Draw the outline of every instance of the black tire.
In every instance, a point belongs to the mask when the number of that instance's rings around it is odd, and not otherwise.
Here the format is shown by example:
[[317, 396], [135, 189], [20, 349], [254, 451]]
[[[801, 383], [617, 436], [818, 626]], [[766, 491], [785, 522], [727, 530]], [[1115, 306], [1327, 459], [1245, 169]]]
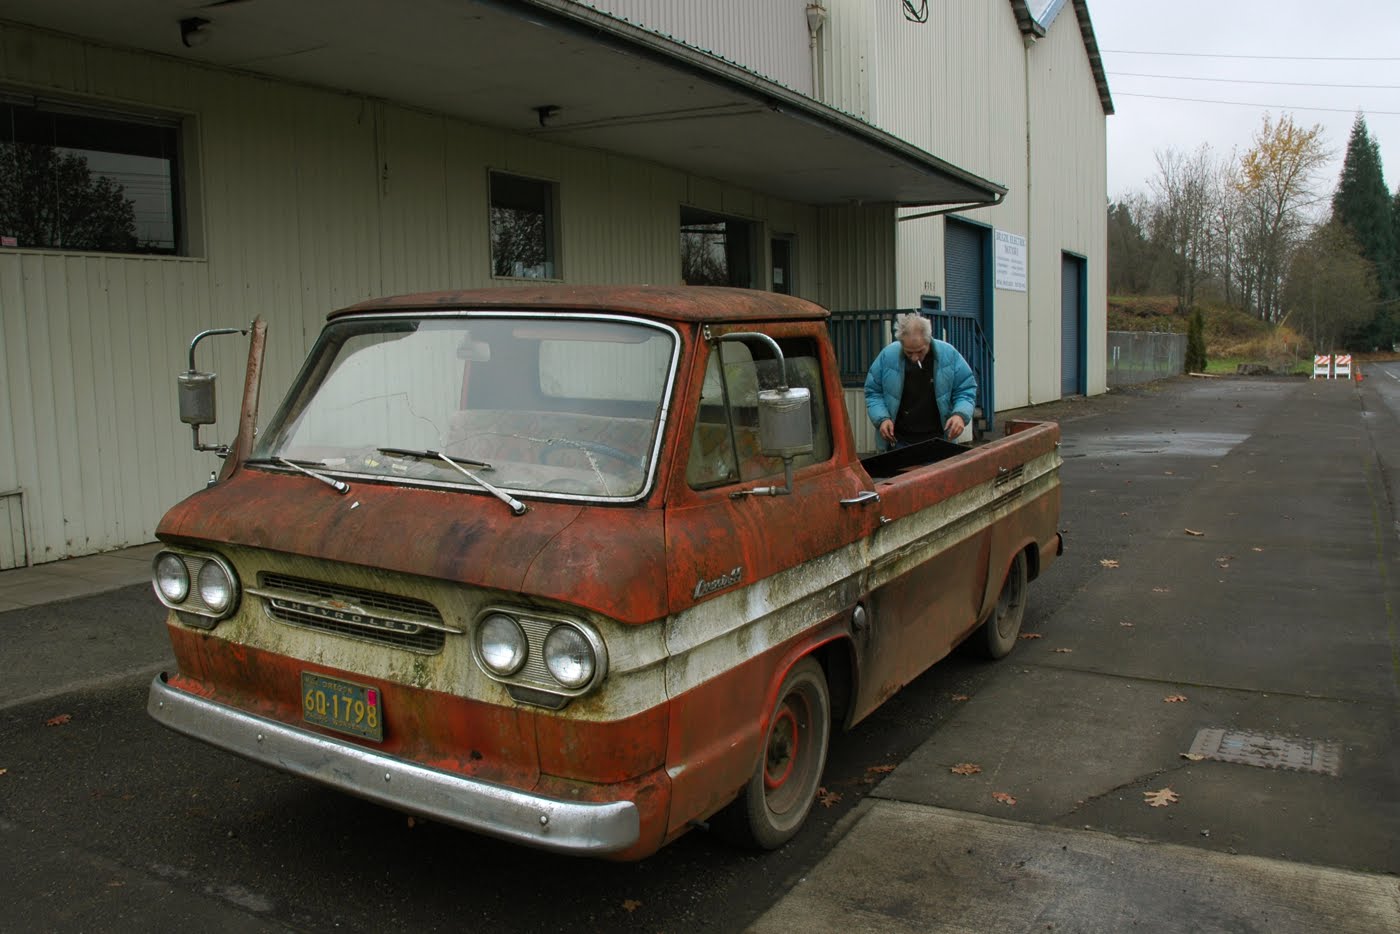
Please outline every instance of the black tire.
[[975, 636], [974, 641], [981, 654], [990, 659], [1000, 659], [1010, 653], [1018, 639], [1024, 615], [1028, 591], [1027, 559], [1024, 551], [1016, 555], [1010, 566], [993, 609]]
[[715, 818], [714, 825], [724, 836], [741, 845], [770, 850], [782, 846], [800, 830], [812, 808], [824, 770], [831, 731], [830, 695], [824, 671], [815, 659], [808, 657], [793, 667], [783, 682], [770, 718], [762, 755], [752, 777], [736, 800]]

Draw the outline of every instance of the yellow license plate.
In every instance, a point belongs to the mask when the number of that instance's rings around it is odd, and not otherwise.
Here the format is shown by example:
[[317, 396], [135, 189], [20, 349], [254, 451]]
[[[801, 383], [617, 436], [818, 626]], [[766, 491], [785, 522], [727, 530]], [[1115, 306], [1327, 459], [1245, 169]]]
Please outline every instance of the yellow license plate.
[[376, 741], [383, 741], [383, 718], [382, 695], [378, 689], [303, 671], [302, 676], [303, 719], [308, 723], [351, 735]]

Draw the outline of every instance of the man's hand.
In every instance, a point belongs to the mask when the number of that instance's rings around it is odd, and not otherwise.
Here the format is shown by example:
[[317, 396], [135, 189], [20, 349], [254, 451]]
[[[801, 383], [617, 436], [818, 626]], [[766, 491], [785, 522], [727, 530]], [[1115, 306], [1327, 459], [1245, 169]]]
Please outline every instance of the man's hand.
[[880, 425], [878, 430], [881, 437], [889, 443], [893, 444], [895, 441], [895, 432], [893, 419], [885, 419]]
[[949, 418], [945, 424], [945, 436], [950, 440], [955, 440], [960, 437], [966, 428], [966, 424], [960, 415], [955, 414]]

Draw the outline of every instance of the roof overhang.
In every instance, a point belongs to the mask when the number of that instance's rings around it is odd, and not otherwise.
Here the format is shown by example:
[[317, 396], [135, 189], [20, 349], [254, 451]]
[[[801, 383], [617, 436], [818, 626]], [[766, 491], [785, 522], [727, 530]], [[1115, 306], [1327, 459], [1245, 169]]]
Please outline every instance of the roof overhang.
[[[369, 96], [549, 141], [642, 159], [800, 203], [831, 205], [882, 203], [910, 206], [998, 203], [1007, 190], [863, 122], [721, 58], [570, 0], [418, 0], [390, 3], [379, 0], [214, 0], [193, 4], [185, 0], [7, 0], [5, 19], [115, 47], [131, 48], [286, 81]], [[186, 48], [179, 23], [193, 16], [204, 20], [205, 41]]]
[[[1104, 114], [1111, 115], [1115, 112], [1101, 55], [1091, 21], [1086, 0], [1071, 0]], [[1011, 5], [1019, 27], [1028, 44], [1045, 36], [1050, 26], [1067, 0], [1041, 0], [1038, 11], [1033, 11], [1028, 0], [1011, 0]]]

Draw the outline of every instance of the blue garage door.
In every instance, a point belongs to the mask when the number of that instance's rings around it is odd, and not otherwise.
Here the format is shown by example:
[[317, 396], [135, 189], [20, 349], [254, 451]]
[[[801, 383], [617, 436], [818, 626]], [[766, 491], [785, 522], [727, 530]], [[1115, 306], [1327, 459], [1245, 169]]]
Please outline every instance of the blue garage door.
[[1061, 392], [1062, 396], [1082, 394], [1087, 390], [1083, 372], [1085, 301], [1083, 259], [1062, 253], [1062, 327]]
[[974, 317], [985, 331], [989, 331], [986, 315], [986, 297], [987, 275], [985, 254], [987, 239], [987, 229], [949, 219], [945, 225], [945, 263], [946, 273], [945, 310], [951, 314]]

